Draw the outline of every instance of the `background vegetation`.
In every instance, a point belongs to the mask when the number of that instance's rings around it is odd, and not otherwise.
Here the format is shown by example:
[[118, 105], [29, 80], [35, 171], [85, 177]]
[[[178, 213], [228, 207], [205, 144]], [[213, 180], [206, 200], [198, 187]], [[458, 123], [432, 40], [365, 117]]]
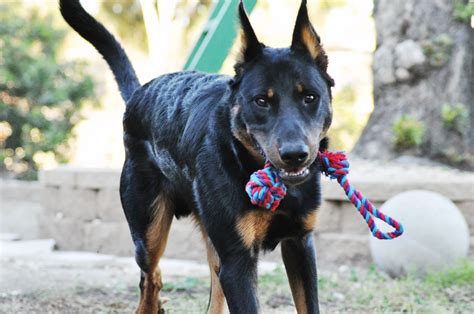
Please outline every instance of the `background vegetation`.
[[21, 10], [16, 2], [1, 5], [0, 12], [0, 170], [11, 170], [21, 178], [32, 179], [36, 177], [36, 172], [40, 167], [52, 162], [67, 162], [70, 150], [69, 141], [72, 136], [72, 130], [81, 118], [80, 111], [84, 104], [93, 94], [92, 78], [86, 74], [84, 63], [75, 61], [71, 62], [60, 61], [59, 54], [65, 35], [65, 31], [54, 27], [53, 17], [49, 15], [41, 15], [37, 10]]

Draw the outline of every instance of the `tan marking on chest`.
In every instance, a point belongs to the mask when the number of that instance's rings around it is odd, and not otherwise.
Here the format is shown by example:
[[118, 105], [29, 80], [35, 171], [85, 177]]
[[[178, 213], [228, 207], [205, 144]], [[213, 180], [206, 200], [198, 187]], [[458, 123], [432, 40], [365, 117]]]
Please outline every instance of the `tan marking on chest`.
[[236, 226], [238, 232], [245, 246], [248, 248], [261, 244], [266, 234], [272, 218], [273, 214], [272, 212], [264, 210], [254, 210], [256, 211], [251, 211], [242, 216], [243, 217], [238, 218]]
[[311, 231], [313, 230], [316, 223], [317, 217], [318, 209], [315, 209], [305, 216], [302, 221], [303, 227], [305, 231]]

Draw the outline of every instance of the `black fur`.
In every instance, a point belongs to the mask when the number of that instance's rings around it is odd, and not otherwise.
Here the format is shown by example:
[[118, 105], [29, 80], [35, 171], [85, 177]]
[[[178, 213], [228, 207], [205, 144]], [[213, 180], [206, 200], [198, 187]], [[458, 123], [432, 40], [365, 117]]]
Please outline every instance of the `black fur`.
[[123, 100], [128, 101], [133, 92], [140, 84], [137, 78], [134, 70], [125, 52], [121, 46], [105, 27], [88, 14], [79, 3], [79, 0], [67, 0], [65, 1], [60, 1], [60, 10], [63, 17], [73, 29], [77, 31], [81, 36], [92, 44], [104, 58], [110, 67], [118, 84]]
[[[120, 190], [123, 207], [136, 248], [137, 263], [145, 274], [149, 271], [146, 232], [154, 216], [151, 206], [158, 194], [165, 195], [173, 205], [175, 216], [179, 218], [193, 213], [204, 227], [218, 255], [221, 264], [219, 277], [231, 313], [254, 313], [258, 311], [256, 292], [256, 267], [259, 249], [272, 250], [281, 242], [284, 260], [290, 279], [298, 281], [303, 286], [308, 313], [319, 313], [318, 305], [315, 255], [311, 231], [304, 228], [303, 220], [316, 210], [321, 202], [320, 173], [316, 159], [317, 150], [327, 148], [327, 139], [322, 139], [331, 122], [331, 101], [330, 88], [333, 83], [320, 60], [314, 60], [294, 38], [292, 48], [279, 49], [269, 48], [259, 42], [241, 4], [239, 12], [243, 30], [243, 59], [237, 63], [235, 77], [194, 72], [179, 72], [161, 76], [140, 87], [125, 52], [105, 28], [86, 13], [76, 0], [61, 0], [61, 12], [71, 26], [95, 46], [112, 68], [127, 106], [123, 121], [126, 158], [122, 173]], [[309, 167], [310, 174], [302, 180], [288, 182], [288, 193], [273, 216], [262, 242], [250, 248], [245, 246], [236, 226], [239, 219], [251, 211], [266, 211], [252, 205], [244, 189], [251, 173], [261, 168], [266, 158], [277, 168], [292, 170], [280, 156], [285, 148], [306, 147], [309, 154], [298, 167]], [[300, 10], [295, 28], [310, 26], [306, 11]], [[327, 57], [323, 53], [322, 57], [327, 64]]]

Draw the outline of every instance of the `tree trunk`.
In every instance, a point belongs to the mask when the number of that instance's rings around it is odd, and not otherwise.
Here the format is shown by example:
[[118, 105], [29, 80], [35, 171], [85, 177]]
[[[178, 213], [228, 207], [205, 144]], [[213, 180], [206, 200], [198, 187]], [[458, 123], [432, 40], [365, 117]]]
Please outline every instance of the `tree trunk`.
[[468, 9], [466, 0], [375, 0], [375, 17], [377, 36], [377, 48], [375, 52], [373, 65], [374, 79], [374, 110], [353, 152], [358, 155], [367, 158], [392, 158], [401, 154], [412, 154], [442, 161], [457, 166], [473, 169], [474, 139], [474, 98], [473, 92], [474, 80], [473, 69], [474, 31], [470, 25], [470, 18], [465, 16]]

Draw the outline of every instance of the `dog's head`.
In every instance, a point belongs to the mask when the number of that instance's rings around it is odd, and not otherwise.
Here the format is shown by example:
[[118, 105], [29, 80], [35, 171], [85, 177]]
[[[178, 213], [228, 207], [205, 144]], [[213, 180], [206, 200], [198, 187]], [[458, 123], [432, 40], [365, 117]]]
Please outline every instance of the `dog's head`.
[[296, 20], [291, 47], [278, 49], [267, 47], [259, 42], [252, 28], [242, 3], [239, 6], [239, 15], [242, 29], [241, 34], [242, 41], [241, 56], [235, 66], [236, 74], [231, 85], [235, 96], [232, 112], [232, 126], [234, 134], [256, 158], [266, 159], [279, 170], [282, 178], [287, 184], [300, 184], [310, 175], [309, 167], [316, 159], [320, 144], [330, 126], [332, 118], [331, 97], [331, 87], [335, 84], [327, 72], [328, 60], [321, 44], [320, 39], [309, 20], [305, 0], [303, 0]]

